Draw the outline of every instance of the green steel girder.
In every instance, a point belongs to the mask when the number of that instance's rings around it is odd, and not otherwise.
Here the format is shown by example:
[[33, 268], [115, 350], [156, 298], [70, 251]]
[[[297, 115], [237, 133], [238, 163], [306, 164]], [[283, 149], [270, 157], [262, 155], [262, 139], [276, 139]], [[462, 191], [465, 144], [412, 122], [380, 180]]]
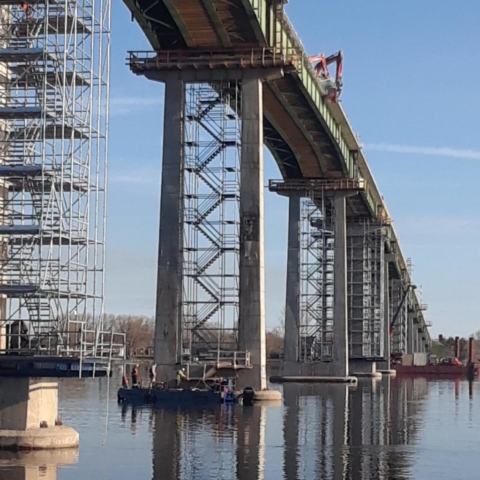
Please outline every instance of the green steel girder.
[[229, 35], [226, 29], [218, 15], [212, 0], [202, 0], [204, 6], [213, 24], [222, 43], [223, 47], [228, 48], [232, 47], [232, 43]]
[[162, 0], [168, 10], [184, 39], [187, 47], [191, 48], [195, 47], [195, 44], [189, 33], [187, 28], [184, 23], [182, 17], [178, 12], [175, 6], [171, 0]]
[[264, 115], [264, 142], [274, 158], [284, 178], [302, 178], [301, 170], [298, 161], [298, 157], [281, 135], [279, 128], [272, 123], [267, 115]]
[[186, 48], [187, 45], [182, 34], [179, 30], [169, 11], [164, 3], [157, 0], [124, 0], [124, 3], [131, 12], [133, 17], [142, 29], [148, 40], [155, 50], [164, 49], [169, 49], [175, 46], [175, 48]]

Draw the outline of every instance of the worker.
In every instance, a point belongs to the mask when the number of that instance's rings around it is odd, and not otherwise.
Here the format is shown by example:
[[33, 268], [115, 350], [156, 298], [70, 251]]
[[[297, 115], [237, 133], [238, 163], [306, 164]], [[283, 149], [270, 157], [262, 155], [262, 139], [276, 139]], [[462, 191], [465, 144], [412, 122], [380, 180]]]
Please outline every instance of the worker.
[[187, 378], [185, 372], [185, 368], [182, 368], [177, 371], [176, 379], [177, 387], [178, 388], [179, 388], [183, 380]]
[[156, 381], [156, 365], [157, 364], [153, 363], [150, 368], [149, 370], [150, 388], [151, 388], [155, 385]]
[[30, 7], [28, 3], [26, 2], [22, 2], [22, 8], [25, 14], [25, 15], [29, 20], [33, 18], [33, 15]]
[[139, 366], [137, 363], [133, 368], [131, 373], [132, 379], [132, 388], [138, 388], [139, 367]]

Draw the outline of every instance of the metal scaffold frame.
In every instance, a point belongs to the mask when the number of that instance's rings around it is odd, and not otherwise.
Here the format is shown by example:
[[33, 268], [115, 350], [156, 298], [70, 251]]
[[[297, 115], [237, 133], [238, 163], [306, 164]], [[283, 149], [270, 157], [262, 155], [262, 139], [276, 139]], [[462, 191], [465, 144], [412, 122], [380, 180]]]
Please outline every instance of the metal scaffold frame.
[[229, 356], [237, 350], [238, 337], [237, 333], [239, 309], [240, 174], [241, 121], [238, 112], [240, 101], [240, 85], [235, 82], [218, 84], [186, 84], [184, 149], [185, 153], [183, 212], [184, 217], [182, 342], [184, 351], [183, 359], [191, 363], [213, 361], [219, 362], [221, 357]]
[[331, 204], [330, 200], [326, 199], [323, 193], [318, 193], [319, 196], [302, 198], [301, 207], [301, 258], [300, 289], [299, 356], [299, 361], [305, 362], [314, 361], [331, 361], [333, 357], [333, 328], [334, 314], [333, 310], [334, 298], [334, 243]]
[[7, 333], [3, 346], [6, 353], [23, 353], [85, 357], [105, 354], [105, 334], [103, 330], [106, 205], [108, 108], [110, 55], [110, 0], [32, 0], [24, 2], [13, 1], [0, 2], [0, 162], [1, 206], [0, 213], [1, 267], [0, 294], [3, 299], [0, 309], [0, 333]]
[[[408, 302], [406, 299], [403, 305], [398, 312], [397, 318], [393, 329], [391, 341], [391, 352], [396, 354], [401, 353], [405, 354], [408, 353]], [[404, 289], [401, 279], [392, 279], [390, 283], [390, 318], [393, 318], [397, 311], [404, 295]]]
[[383, 358], [384, 352], [384, 344], [385, 314], [384, 309], [385, 279], [384, 248], [385, 238], [382, 225], [368, 220], [364, 220], [357, 223], [350, 223], [347, 227], [347, 269], [349, 334], [350, 358], [367, 359]]

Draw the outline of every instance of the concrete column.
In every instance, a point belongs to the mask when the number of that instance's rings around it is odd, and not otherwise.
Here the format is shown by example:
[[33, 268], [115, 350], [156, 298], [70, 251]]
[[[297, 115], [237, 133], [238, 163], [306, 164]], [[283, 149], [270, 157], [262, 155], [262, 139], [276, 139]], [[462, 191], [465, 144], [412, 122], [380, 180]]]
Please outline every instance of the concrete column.
[[301, 212], [301, 200], [299, 195], [291, 195], [289, 199], [288, 248], [286, 290], [285, 323], [284, 356], [284, 362], [294, 362], [298, 361], [299, 334], [300, 302], [300, 234]]
[[340, 194], [336, 194], [334, 198], [334, 306], [334, 314], [333, 337], [334, 341], [333, 352], [334, 371], [336, 376], [346, 377], [349, 373], [348, 360], [348, 325], [347, 302], [347, 260], [346, 237], [346, 200], [344, 195]]
[[0, 449], [51, 449], [78, 446], [79, 437], [76, 431], [68, 427], [56, 426], [55, 423], [58, 417], [58, 380], [46, 378], [0, 378]]
[[390, 369], [391, 351], [390, 323], [391, 322], [390, 315], [390, 293], [389, 262], [385, 260], [384, 267], [385, 270], [384, 275], [384, 357], [385, 359], [382, 366], [383, 369], [388, 370]]
[[182, 196], [183, 192], [183, 123], [185, 95], [183, 82], [176, 80], [170, 80], [165, 83], [165, 99], [161, 193], [157, 288], [156, 309], [155, 348], [154, 354], [157, 365], [157, 377], [159, 381], [168, 380], [173, 373], [175, 364], [181, 360], [181, 317], [183, 222]]
[[415, 342], [414, 321], [414, 315], [412, 312], [408, 312], [407, 315], [407, 354], [413, 354], [415, 351]]
[[240, 199], [240, 277], [239, 300], [239, 350], [250, 352], [252, 369], [241, 371], [238, 377], [238, 386], [241, 390], [248, 385], [257, 390], [266, 389], [265, 304], [264, 253], [264, 190], [263, 167], [263, 100], [261, 79], [247, 79], [242, 81], [242, 139], [241, 162]]

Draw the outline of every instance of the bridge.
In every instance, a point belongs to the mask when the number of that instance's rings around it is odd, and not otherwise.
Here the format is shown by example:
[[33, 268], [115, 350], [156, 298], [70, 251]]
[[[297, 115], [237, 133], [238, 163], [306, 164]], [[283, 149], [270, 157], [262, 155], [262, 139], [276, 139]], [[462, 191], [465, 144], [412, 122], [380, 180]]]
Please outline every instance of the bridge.
[[216, 356], [237, 369], [241, 384], [265, 389], [265, 325], [263, 197], [263, 143], [271, 151], [283, 178], [269, 181], [269, 190], [289, 197], [288, 253], [286, 294], [284, 374], [289, 375], [323, 375], [347, 378], [351, 374], [370, 374], [377, 368], [389, 372], [391, 353], [409, 354], [427, 352], [430, 342], [423, 306], [412, 279], [409, 261], [405, 258], [385, 202], [380, 193], [359, 142], [340, 103], [327, 100], [324, 86], [312, 67], [305, 50], [285, 12], [283, 0], [123, 0], [152, 46], [152, 51], [130, 52], [127, 61], [133, 73], [166, 84], [155, 347], [155, 359], [160, 372], [171, 374], [175, 365], [187, 363], [191, 369]]

